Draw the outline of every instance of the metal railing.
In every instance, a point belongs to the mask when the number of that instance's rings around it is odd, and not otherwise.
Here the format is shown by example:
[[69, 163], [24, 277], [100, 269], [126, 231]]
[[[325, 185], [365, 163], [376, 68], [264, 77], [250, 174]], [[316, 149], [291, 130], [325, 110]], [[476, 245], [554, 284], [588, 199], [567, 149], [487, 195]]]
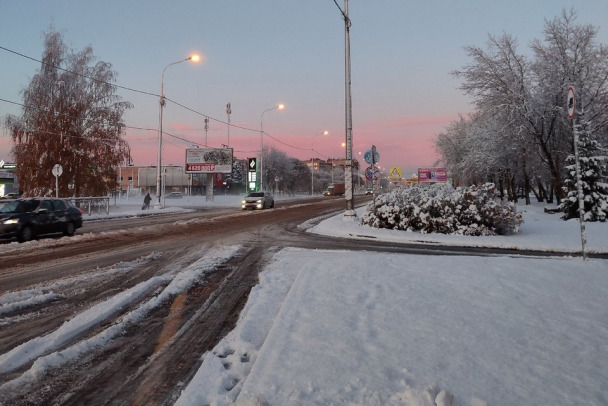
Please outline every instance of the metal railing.
[[92, 213], [101, 214], [104, 212], [109, 215], [109, 203], [110, 197], [106, 196], [107, 197], [91, 197], [69, 198], [64, 199], [69, 201], [76, 207], [82, 210], [85, 214], [91, 215]]

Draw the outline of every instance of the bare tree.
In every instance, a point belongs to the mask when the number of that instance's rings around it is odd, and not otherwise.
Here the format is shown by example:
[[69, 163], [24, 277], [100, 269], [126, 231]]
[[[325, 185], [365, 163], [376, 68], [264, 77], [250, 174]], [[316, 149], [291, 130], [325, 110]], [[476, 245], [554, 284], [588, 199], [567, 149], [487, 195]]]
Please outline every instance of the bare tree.
[[45, 36], [45, 47], [40, 68], [23, 92], [23, 112], [21, 117], [7, 116], [5, 122], [15, 143], [13, 151], [17, 165], [16, 172], [24, 195], [52, 195], [55, 188], [54, 177], [51, 172], [55, 164], [61, 164], [63, 168], [59, 190], [61, 196], [105, 195], [116, 186], [115, 168], [129, 156], [129, 145], [122, 138], [124, 127], [122, 116], [124, 111], [133, 106], [115, 94], [114, 83], [116, 76], [109, 63], [95, 60], [91, 46], [79, 52], [69, 51], [63, 41], [62, 35], [52, 29]]

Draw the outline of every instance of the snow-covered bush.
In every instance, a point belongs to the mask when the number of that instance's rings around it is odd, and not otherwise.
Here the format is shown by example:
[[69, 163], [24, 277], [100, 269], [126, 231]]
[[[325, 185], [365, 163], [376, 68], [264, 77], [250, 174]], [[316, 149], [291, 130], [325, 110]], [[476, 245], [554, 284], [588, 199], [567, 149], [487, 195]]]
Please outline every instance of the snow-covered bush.
[[420, 185], [395, 190], [389, 193], [379, 195], [376, 199], [367, 206], [364, 214], [361, 219], [361, 224], [379, 228], [384, 228], [425, 233], [436, 233], [466, 235], [502, 235], [516, 233], [523, 220], [521, 213], [517, 212], [514, 204], [510, 202], [502, 202], [497, 198], [494, 184], [489, 183], [481, 187], [455, 188], [444, 184]]

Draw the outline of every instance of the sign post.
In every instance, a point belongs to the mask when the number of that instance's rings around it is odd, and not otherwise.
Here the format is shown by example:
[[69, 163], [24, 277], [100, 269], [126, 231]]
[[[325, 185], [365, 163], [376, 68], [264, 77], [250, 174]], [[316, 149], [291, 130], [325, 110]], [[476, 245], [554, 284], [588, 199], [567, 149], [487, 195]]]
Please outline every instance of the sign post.
[[61, 165], [59, 164], [55, 164], [52, 170], [52, 174], [55, 176], [56, 180], [56, 198], [60, 197], [59, 196], [58, 191], [58, 177], [62, 175], [63, 171], [63, 169]]
[[581, 238], [582, 248], [582, 254], [583, 260], [586, 260], [586, 234], [584, 216], [584, 195], [583, 191], [581, 173], [578, 149], [579, 138], [574, 119], [576, 111], [575, 94], [574, 88], [571, 85], [568, 90], [567, 102], [568, 108], [568, 118], [572, 121], [572, 125], [574, 140], [575, 164], [578, 201], [579, 211], [579, 218]]

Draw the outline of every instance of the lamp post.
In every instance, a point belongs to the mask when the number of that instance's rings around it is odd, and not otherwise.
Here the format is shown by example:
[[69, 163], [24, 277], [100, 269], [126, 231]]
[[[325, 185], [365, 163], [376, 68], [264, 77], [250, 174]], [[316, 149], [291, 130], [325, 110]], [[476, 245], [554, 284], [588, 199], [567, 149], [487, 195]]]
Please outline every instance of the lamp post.
[[266, 112], [278, 109], [281, 110], [285, 108], [284, 104], [279, 104], [263, 111], [260, 118], [260, 136], [261, 140], [260, 159], [259, 166], [260, 170], [260, 174], [259, 191], [263, 191], [263, 136], [264, 132], [263, 127], [263, 117]]
[[[311, 157], [311, 195], [314, 195], [314, 172], [315, 168], [314, 167], [314, 157]], [[327, 136], [329, 133], [326, 129], [321, 135]], [[314, 154], [314, 138], [313, 136], [312, 147], [312, 151]]]
[[163, 109], [165, 104], [164, 87], [164, 75], [166, 70], [169, 66], [192, 60], [190, 61], [196, 62], [200, 60], [200, 56], [195, 54], [185, 59], [170, 63], [163, 70], [161, 77], [161, 83], [159, 103], [159, 120], [158, 143], [157, 177], [156, 182], [156, 201], [154, 207], [156, 209], [161, 209], [163, 206], [161, 201], [162, 179], [162, 136], [163, 132], [162, 128], [163, 118]]

